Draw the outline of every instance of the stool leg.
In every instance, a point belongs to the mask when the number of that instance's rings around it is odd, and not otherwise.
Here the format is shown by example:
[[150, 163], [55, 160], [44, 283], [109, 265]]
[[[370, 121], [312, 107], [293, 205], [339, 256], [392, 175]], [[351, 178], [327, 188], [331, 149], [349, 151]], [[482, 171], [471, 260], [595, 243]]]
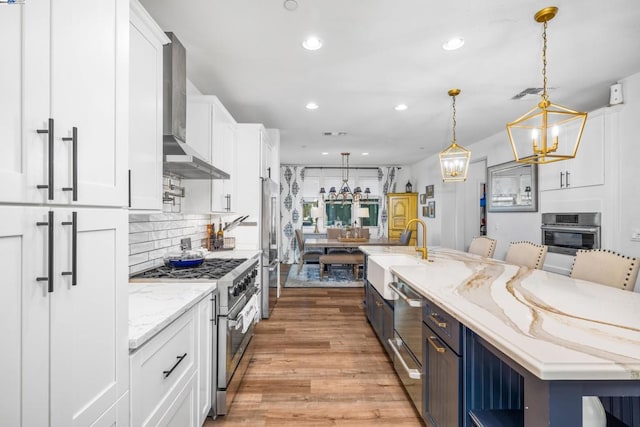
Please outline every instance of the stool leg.
[[323, 276], [324, 264], [320, 263], [319, 265], [320, 267], [319, 275], [321, 282], [323, 278]]

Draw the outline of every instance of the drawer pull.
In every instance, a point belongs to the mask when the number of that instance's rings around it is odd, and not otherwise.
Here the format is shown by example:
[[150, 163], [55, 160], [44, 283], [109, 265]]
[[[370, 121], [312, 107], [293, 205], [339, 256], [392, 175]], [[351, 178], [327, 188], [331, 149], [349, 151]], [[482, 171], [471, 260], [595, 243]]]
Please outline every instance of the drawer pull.
[[436, 313], [431, 313], [430, 317], [431, 317], [433, 322], [439, 327], [441, 328], [445, 328], [448, 326], [447, 325], [446, 321], [442, 320], [441, 316]]
[[429, 336], [428, 339], [429, 342], [432, 347], [439, 353], [445, 353], [446, 349], [444, 346], [439, 346], [441, 345], [436, 344], [436, 341], [440, 342], [440, 341], [437, 337], [433, 336]]
[[399, 361], [404, 369], [411, 379], [421, 379], [421, 374], [420, 370], [416, 369], [411, 369], [404, 360], [402, 356], [397, 347], [398, 346], [402, 345], [402, 341], [396, 338], [392, 339], [387, 339], [389, 344], [396, 356], [398, 361]]
[[421, 307], [423, 302], [419, 299], [412, 299], [410, 298], [401, 291], [398, 287], [398, 286], [397, 282], [390, 282], [388, 285], [391, 290], [395, 293], [404, 301], [411, 307]]
[[175, 369], [184, 359], [187, 355], [187, 353], [185, 353], [181, 356], [177, 356], [178, 361], [177, 361], [171, 369], [167, 371], [163, 371], [162, 373], [164, 374], [164, 378], [168, 378]]

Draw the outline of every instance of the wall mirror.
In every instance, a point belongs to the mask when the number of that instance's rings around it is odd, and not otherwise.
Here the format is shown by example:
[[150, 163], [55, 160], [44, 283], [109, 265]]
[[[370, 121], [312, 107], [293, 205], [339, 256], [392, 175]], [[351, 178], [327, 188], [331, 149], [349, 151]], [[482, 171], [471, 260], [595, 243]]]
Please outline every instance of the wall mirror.
[[513, 161], [489, 167], [488, 168], [487, 209], [491, 212], [537, 212], [538, 181], [536, 164], [524, 164]]

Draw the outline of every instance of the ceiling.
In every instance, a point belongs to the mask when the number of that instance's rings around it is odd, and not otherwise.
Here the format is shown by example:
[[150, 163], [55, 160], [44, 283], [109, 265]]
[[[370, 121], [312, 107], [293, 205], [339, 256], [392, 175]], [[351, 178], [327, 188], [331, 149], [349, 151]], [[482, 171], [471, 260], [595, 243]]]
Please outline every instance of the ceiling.
[[[410, 165], [445, 148], [451, 143], [452, 111], [448, 89], [456, 87], [463, 90], [456, 100], [456, 138], [459, 145], [467, 145], [505, 130], [505, 124], [521, 115], [537, 104], [539, 96], [510, 99], [526, 88], [542, 86], [542, 25], [532, 19], [536, 11], [552, 4], [560, 9], [557, 16], [548, 23], [548, 80], [550, 101], [586, 112], [609, 103], [609, 86], [622, 78], [640, 71], [640, 2], [636, 0], [558, 0], [554, 1], [472, 0], [443, 1], [409, 0], [299, 0], [296, 11], [285, 10], [282, 0], [140, 0], [164, 31], [173, 31], [187, 49], [187, 77], [204, 94], [217, 95], [238, 122], [258, 122], [280, 130], [282, 164], [340, 165], [340, 152], [351, 152], [350, 165]], [[323, 40], [323, 48], [309, 52], [300, 46], [304, 38], [314, 34]], [[465, 45], [457, 51], [444, 51], [441, 44], [453, 36], [465, 37]], [[304, 109], [309, 100], [319, 104], [317, 111]], [[346, 136], [323, 136], [324, 132], [346, 131]], [[394, 106], [403, 102], [409, 109], [395, 112]]]

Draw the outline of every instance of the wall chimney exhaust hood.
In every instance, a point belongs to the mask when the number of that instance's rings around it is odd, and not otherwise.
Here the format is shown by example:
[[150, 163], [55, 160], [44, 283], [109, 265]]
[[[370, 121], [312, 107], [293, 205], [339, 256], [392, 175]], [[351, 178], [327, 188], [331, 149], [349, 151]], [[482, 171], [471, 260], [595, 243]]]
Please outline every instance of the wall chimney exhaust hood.
[[202, 156], [186, 143], [186, 52], [183, 46], [173, 33], [166, 32], [171, 42], [164, 46], [163, 55], [163, 165], [163, 174], [179, 177], [185, 179], [229, 179], [229, 174], [217, 168], [204, 160]]

